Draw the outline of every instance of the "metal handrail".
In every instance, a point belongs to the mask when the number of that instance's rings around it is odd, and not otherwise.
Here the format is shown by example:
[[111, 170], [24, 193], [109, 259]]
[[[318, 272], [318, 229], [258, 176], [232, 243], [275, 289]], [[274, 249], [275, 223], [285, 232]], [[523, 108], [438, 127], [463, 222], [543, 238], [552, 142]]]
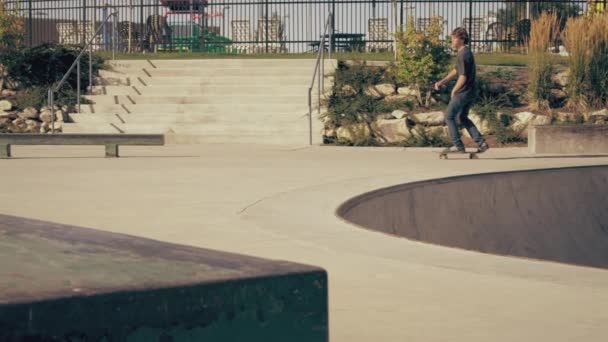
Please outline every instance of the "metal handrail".
[[70, 74], [76, 66], [77, 72], [77, 112], [80, 113], [80, 75], [81, 77], [80, 68], [80, 60], [86, 50], [89, 49], [89, 91], [92, 91], [92, 43], [99, 34], [102, 28], [104, 28], [108, 22], [110, 18], [114, 18], [113, 22], [112, 43], [112, 58], [115, 59], [116, 35], [116, 19], [118, 15], [118, 11], [114, 7], [114, 12], [109, 14], [95, 32], [95, 33], [85, 45], [77, 57], [63, 77], [56, 85], [49, 88], [47, 94], [47, 103], [51, 113], [51, 133], [55, 133], [55, 126], [54, 93], [58, 92], [67, 80]]
[[308, 89], [308, 108], [309, 130], [309, 145], [312, 145], [312, 91], [316, 80], [318, 84], [318, 112], [320, 115], [321, 103], [321, 89], [324, 89], [324, 63], [320, 63], [324, 59], [325, 53], [324, 53], [327, 34], [328, 30], [330, 30], [329, 36], [330, 38], [330, 42], [328, 51], [330, 60], [332, 56], [333, 44], [333, 28], [331, 24], [333, 17], [333, 13], [330, 12], [324, 27], [324, 29], [319, 46], [319, 51], [317, 57], [312, 79], [310, 87]]

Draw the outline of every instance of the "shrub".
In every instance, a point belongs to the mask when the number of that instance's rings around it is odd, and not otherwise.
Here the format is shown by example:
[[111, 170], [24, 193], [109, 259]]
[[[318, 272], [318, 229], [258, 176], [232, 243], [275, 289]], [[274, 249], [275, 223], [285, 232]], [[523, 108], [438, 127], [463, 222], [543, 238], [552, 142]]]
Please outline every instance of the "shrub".
[[[12, 52], [8, 54], [3, 54], [0, 58], [0, 63], [4, 64], [7, 70], [9, 78], [18, 82], [23, 88], [32, 87], [48, 87], [60, 81], [76, 58], [81, 49], [68, 47], [56, 44], [44, 44], [39, 46]], [[85, 90], [88, 85], [88, 55], [85, 53], [80, 61], [81, 65], [81, 90]], [[77, 83], [77, 77], [74, 70], [69, 76], [65, 85], [69, 88], [76, 89]], [[100, 56], [93, 55], [93, 73], [96, 74], [103, 64], [103, 60]]]
[[400, 83], [405, 84], [416, 90], [419, 104], [426, 107], [430, 105], [431, 92], [433, 85], [432, 83], [440, 78], [446, 72], [450, 57], [445, 47], [440, 40], [440, 35], [443, 30], [443, 23], [440, 17], [432, 17], [430, 27], [425, 31], [417, 31], [414, 26], [414, 20], [408, 20], [408, 25], [405, 31], [396, 33], [397, 43], [397, 60], [393, 70], [396, 80]]
[[551, 14], [544, 13], [532, 21], [529, 43], [530, 59], [531, 63], [530, 68], [530, 75], [528, 93], [530, 101], [530, 107], [534, 109], [548, 109], [551, 98], [551, 90], [554, 84], [552, 76], [555, 72], [555, 58], [549, 53], [549, 48], [555, 45], [559, 32], [559, 22], [555, 13]]
[[584, 110], [591, 106], [596, 107], [604, 107], [608, 102], [608, 13], [604, 13], [570, 20], [567, 24], [563, 34], [563, 41], [569, 53], [568, 64], [570, 72], [566, 89], [568, 96], [568, 106], [576, 111]]

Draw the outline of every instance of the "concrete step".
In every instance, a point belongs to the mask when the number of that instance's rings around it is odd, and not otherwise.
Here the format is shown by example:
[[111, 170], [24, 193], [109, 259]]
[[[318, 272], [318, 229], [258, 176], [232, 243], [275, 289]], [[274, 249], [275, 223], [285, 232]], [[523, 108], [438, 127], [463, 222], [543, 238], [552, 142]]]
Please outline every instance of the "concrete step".
[[219, 95], [215, 94], [194, 96], [165, 96], [143, 95], [139, 96], [119, 95], [110, 96], [102, 95], [88, 95], [84, 97], [94, 103], [92, 104], [101, 104], [105, 105], [120, 104], [130, 105], [131, 104], [210, 104], [221, 105], [236, 101], [252, 105], [265, 105], [273, 103], [282, 103], [303, 104], [307, 104], [307, 94], [283, 96], [278, 97], [271, 94], [259, 95], [244, 95], [235, 92], [234, 94], [229, 94]]
[[[94, 85], [99, 86], [120, 85], [129, 86], [134, 85], [138, 86], [165, 85], [200, 86], [226, 85], [241, 86], [252, 86], [261, 84], [265, 84], [278, 86], [301, 85], [310, 85], [312, 81], [312, 75], [301, 76], [297, 75], [293, 76], [286, 75], [282, 76], [247, 77], [237, 76], [229, 76], [213, 78], [195, 77], [166, 77], [162, 78], [138, 77], [124, 77], [120, 78], [116, 77], [102, 78], [98, 78], [94, 80]], [[333, 77], [329, 76], [325, 78], [326, 84], [333, 81]]]
[[[136, 124], [179, 124], [183, 123], [196, 124], [205, 124], [222, 123], [231, 125], [236, 124], [242, 125], [252, 124], [256, 125], [265, 124], [273, 125], [278, 124], [286, 124], [308, 118], [306, 114], [282, 113], [269, 114], [261, 112], [259, 113], [244, 113], [240, 115], [226, 114], [228, 115], [212, 115], [200, 113], [178, 114], [96, 114], [69, 114], [71, 121], [78, 123], [104, 124], [108, 123], [123, 124], [121, 123]], [[314, 112], [313, 118], [318, 117]]]
[[[305, 68], [309, 67], [312, 68], [316, 65], [316, 59], [236, 59], [222, 58], [220, 59], [187, 59], [165, 60], [122, 60], [110, 61], [107, 63], [113, 70], [125, 70], [143, 68], [157, 69], [172, 68], [184, 68], [205, 66], [210, 67], [238, 68], [254, 66], [260, 68], [268, 67], [270, 68], [278, 66], [288, 66], [296, 68], [300, 67]], [[325, 65], [329, 67], [337, 64], [336, 60], [325, 59]]]
[[307, 104], [286, 102], [282, 103], [253, 104], [234, 101], [229, 103], [215, 104], [206, 103], [200, 104], [127, 104], [123, 105], [109, 104], [89, 104], [81, 106], [81, 113], [92, 113], [145, 114], [147, 115], [157, 113], [162, 114], [169, 113], [173, 114], [186, 113], [200, 114], [198, 113], [213, 114], [242, 113], [257, 113], [261, 112], [272, 113], [294, 113], [294, 114], [307, 112], [308, 108]]
[[264, 94], [271, 93], [277, 96], [290, 95], [298, 95], [307, 94], [308, 85], [289, 85], [277, 87], [271, 84], [249, 85], [236, 86], [224, 84], [216, 85], [174, 85], [152, 84], [148, 86], [139, 85], [127, 86], [94, 86], [92, 90], [94, 95], [165, 95], [169, 94], [173, 95], [188, 96], [206, 94], [217, 94], [221, 95], [236, 92], [250, 94]]
[[132, 69], [128, 71], [116, 71], [100, 70], [99, 75], [102, 77], [117, 77], [121, 75], [148, 77], [190, 77], [211, 78], [218, 77], [239, 76], [244, 77], [249, 76], [253, 77], [274, 76], [296, 75], [312, 77], [313, 67], [301, 68], [282, 67], [268, 68], [245, 67], [241, 68], [208, 68], [202, 67], [200, 68], [160, 69], [141, 68], [143, 69]]

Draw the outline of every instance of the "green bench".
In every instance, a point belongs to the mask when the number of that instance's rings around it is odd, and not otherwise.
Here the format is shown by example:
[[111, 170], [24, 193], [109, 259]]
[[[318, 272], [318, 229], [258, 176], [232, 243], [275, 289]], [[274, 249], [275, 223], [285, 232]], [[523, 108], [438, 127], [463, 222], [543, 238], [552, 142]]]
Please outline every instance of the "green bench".
[[105, 149], [106, 157], [119, 157], [119, 145], [126, 145], [149, 146], [160, 146], [164, 145], [164, 135], [160, 134], [63, 134], [0, 134], [0, 158], [11, 158], [11, 145], [105, 145]]

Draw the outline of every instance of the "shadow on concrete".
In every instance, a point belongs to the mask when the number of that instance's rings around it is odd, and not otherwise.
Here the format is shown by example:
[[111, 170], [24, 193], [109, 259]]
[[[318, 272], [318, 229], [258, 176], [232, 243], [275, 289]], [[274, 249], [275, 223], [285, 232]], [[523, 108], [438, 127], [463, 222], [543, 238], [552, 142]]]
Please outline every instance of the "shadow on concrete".
[[346, 202], [338, 209], [337, 214], [348, 221], [365, 228], [425, 242], [487, 253], [553, 261], [570, 264], [608, 269], [608, 165], [599, 166], [523, 171], [462, 176], [405, 184], [378, 190], [358, 196]]

